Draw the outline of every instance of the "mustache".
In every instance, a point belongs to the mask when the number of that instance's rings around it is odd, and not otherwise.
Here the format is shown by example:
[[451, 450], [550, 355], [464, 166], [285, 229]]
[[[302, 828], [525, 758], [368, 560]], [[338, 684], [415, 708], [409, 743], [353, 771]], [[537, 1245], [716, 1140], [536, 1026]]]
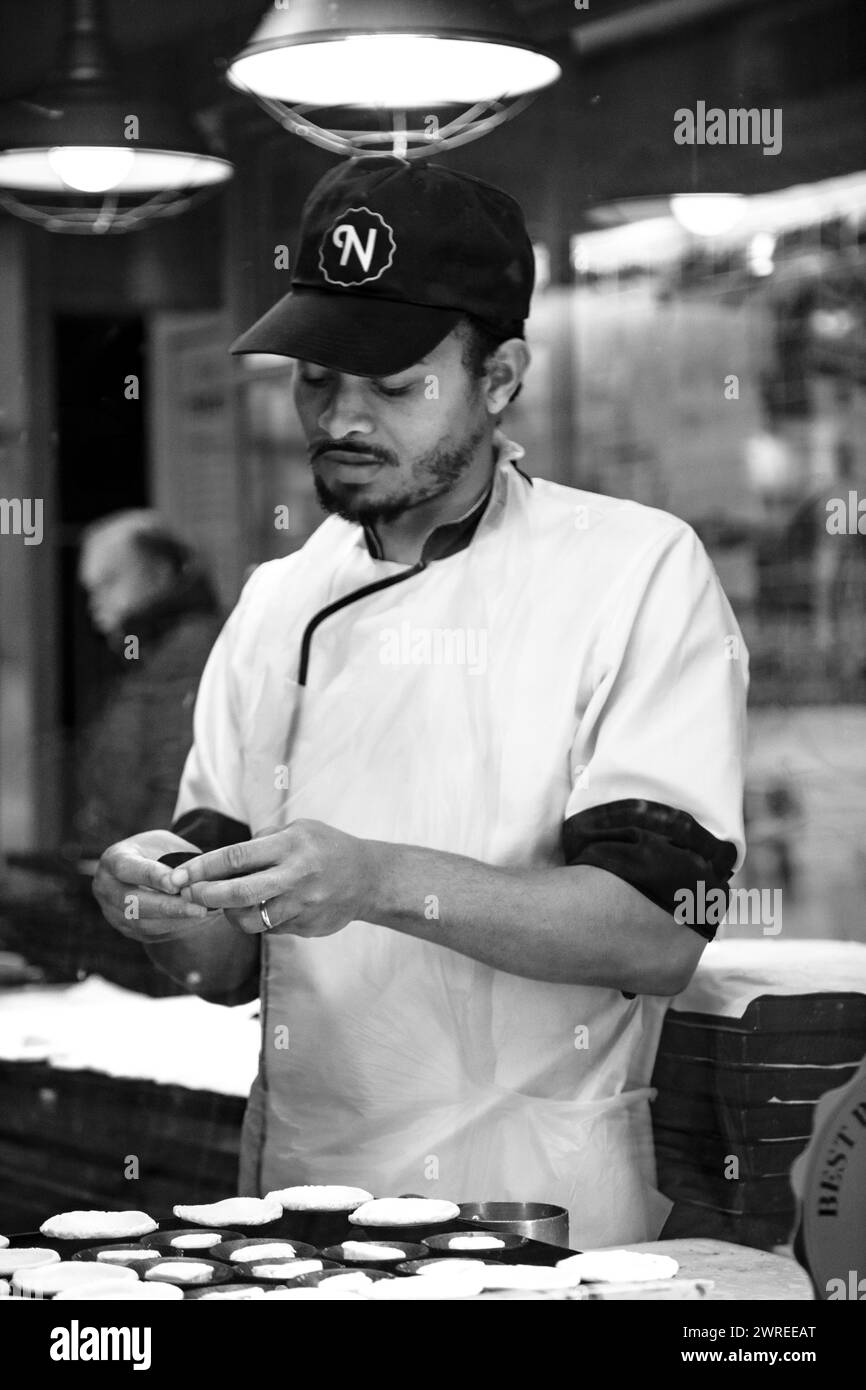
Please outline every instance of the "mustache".
[[353, 453], [368, 459], [372, 458], [383, 464], [389, 464], [395, 462], [388, 452], [375, 447], [361, 444], [354, 440], [342, 440], [323, 439], [314, 444], [310, 449], [311, 462], [325, 453], [337, 450], [344, 453]]

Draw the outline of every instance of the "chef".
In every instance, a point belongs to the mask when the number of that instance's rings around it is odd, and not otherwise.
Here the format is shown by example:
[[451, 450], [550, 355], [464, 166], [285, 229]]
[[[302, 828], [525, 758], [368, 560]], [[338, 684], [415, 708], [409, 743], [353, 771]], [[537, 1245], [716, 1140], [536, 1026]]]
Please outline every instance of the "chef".
[[533, 253], [518, 203], [486, 182], [434, 165], [367, 157], [337, 166], [312, 191], [304, 210], [291, 290], [233, 348], [295, 358], [294, 396], [325, 521], [297, 552], [255, 569], [215, 645], [202, 679], [174, 824], [117, 843], [102, 857], [94, 889], [110, 923], [144, 942], [154, 962], [202, 996], [225, 1004], [262, 997], [262, 1051], [242, 1139], [241, 1190], [246, 1196], [305, 1182], [361, 1185], [381, 1197], [408, 1192], [454, 1199], [548, 1201], [569, 1209], [572, 1242], [584, 1247], [655, 1238], [671, 1205], [655, 1190], [649, 1083], [666, 998], [685, 987], [716, 925], [674, 916], [684, 897], [723, 888], [744, 857], [741, 775], [748, 659], [738, 627], [705, 551], [689, 526], [665, 512], [532, 478], [532, 462], [499, 426], [529, 364], [524, 332], [533, 281]]

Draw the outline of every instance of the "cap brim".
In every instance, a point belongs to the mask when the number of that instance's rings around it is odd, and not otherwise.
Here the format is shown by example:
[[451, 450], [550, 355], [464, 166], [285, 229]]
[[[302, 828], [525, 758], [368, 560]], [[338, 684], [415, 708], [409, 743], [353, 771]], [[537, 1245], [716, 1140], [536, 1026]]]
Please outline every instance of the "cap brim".
[[299, 289], [284, 297], [234, 342], [230, 348], [231, 354], [264, 353], [300, 359], [354, 376], [388, 376], [402, 371], [418, 362], [451, 332], [463, 316], [463, 311], [422, 306], [365, 295]]

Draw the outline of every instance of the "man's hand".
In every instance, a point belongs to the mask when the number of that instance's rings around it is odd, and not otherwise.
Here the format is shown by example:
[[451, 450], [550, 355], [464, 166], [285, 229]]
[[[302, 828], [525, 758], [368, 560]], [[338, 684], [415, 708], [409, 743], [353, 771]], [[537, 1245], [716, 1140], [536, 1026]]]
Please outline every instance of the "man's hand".
[[355, 919], [364, 919], [373, 896], [374, 860], [369, 843], [318, 821], [298, 820], [285, 829], [199, 856], [174, 870], [170, 880], [181, 892], [182, 900], [207, 908], [228, 911], [232, 922], [250, 934], [266, 930], [258, 905], [264, 901], [274, 931], [310, 937], [333, 934]]
[[143, 942], [164, 940], [178, 932], [184, 923], [197, 923], [208, 916], [205, 908], [182, 899], [172, 880], [172, 869], [157, 862], [159, 857], [173, 851], [197, 851], [195, 846], [169, 831], [154, 829], [118, 842], [108, 848], [100, 858], [93, 881], [93, 891], [107, 922], [124, 935]]

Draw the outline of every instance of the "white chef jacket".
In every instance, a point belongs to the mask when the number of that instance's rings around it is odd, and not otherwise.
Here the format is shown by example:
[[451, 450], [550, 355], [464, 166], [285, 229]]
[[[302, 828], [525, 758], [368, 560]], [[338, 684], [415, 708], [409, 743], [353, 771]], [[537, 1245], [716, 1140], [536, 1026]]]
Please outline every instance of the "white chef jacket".
[[[748, 660], [742, 636], [704, 549], [689, 525], [661, 511], [525, 476], [516, 463], [524, 451], [500, 436], [490, 493], [460, 522], [437, 528], [416, 567], [382, 559], [373, 533], [332, 515], [298, 552], [254, 571], [205, 666], [195, 713], [195, 737], [180, 789], [174, 827], [204, 849], [311, 817], [360, 837], [419, 845], [517, 869], [586, 862], [619, 874], [670, 911], [673, 890], [703, 878], [707, 888], [725, 884], [744, 856], [741, 773]], [[655, 1238], [671, 1205], [656, 1190], [648, 1089], [665, 1001], [604, 988], [539, 982], [491, 968], [447, 948], [360, 920], [327, 937], [262, 936], [262, 1055], [244, 1126], [240, 1190], [251, 1195], [297, 1183], [359, 1184], [380, 1196], [411, 1192], [463, 1201], [518, 1200], [556, 1202], [569, 1210], [572, 1242], [582, 1247]], [[427, 917], [449, 909], [424, 897]]]

